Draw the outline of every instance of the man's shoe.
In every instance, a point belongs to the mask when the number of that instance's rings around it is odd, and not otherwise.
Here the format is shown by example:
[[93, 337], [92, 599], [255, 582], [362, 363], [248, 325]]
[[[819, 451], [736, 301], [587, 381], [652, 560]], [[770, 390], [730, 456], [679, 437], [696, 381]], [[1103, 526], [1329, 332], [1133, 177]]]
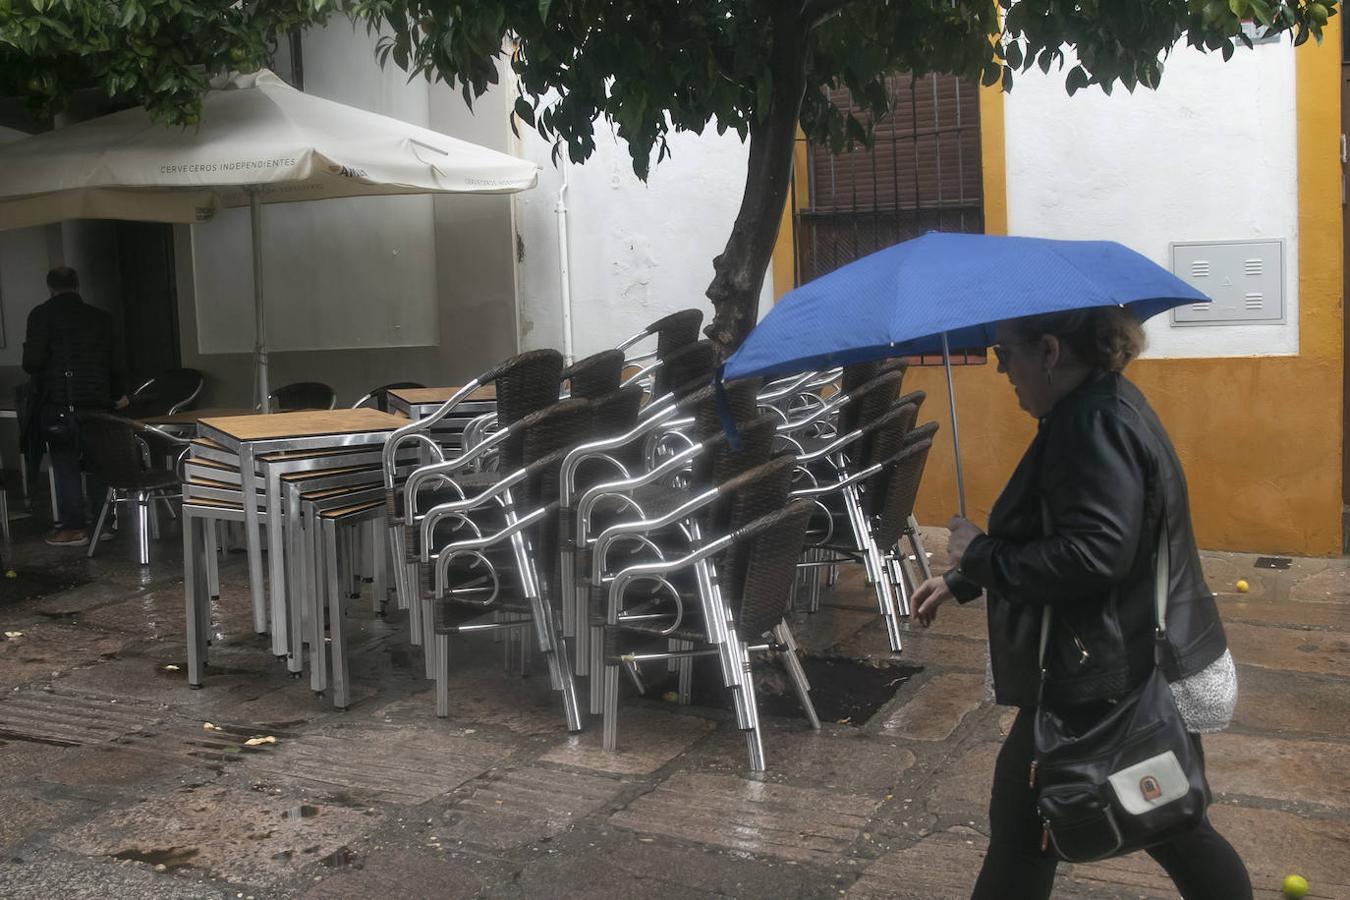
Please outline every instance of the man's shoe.
[[52, 546], [78, 547], [87, 546], [89, 542], [88, 532], [83, 529], [61, 529], [49, 534], [45, 539], [46, 544]]

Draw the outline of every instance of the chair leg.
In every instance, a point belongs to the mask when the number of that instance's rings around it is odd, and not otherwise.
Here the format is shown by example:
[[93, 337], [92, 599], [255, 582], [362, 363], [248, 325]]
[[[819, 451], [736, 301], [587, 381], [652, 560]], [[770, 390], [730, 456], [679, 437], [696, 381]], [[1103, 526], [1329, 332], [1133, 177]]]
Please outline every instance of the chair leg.
[[150, 561], [149, 540], [149, 505], [146, 493], [142, 491], [134, 494], [133, 502], [136, 508], [137, 530], [137, 558], [140, 565], [148, 565]]
[[332, 667], [333, 704], [337, 710], [346, 710], [350, 704], [347, 655], [344, 622], [344, 595], [348, 586], [339, 562], [343, 555], [340, 551], [341, 537], [337, 524], [332, 519], [323, 519], [321, 525], [323, 546], [329, 606], [330, 643]]
[[93, 532], [90, 538], [86, 554], [87, 558], [93, 558], [110, 513], [116, 498], [116, 490], [110, 487], [106, 491], [103, 504]]
[[[689, 705], [692, 701], [693, 658], [685, 657], [678, 660], [678, 702], [682, 705]], [[691, 650], [695, 646], [692, 642], [680, 640], [678, 650]]]
[[3, 538], [4, 543], [7, 547], [11, 542], [11, 531], [9, 519], [9, 515], [7, 493], [3, 488], [0, 488], [0, 534]]
[[773, 629], [776, 640], [786, 648], [779, 654], [783, 660], [785, 668], [791, 680], [801, 706], [814, 730], [820, 730], [820, 722], [810, 695], [810, 685], [796, 651], [796, 643], [786, 622], [782, 622]]
[[147, 492], [145, 504], [149, 525], [149, 533], [152, 540], [159, 541], [161, 537], [157, 503], [155, 494]]
[[917, 561], [923, 580], [927, 580], [933, 577], [931, 567], [923, 541], [919, 525], [915, 517], [911, 515], [908, 521], [907, 533]]
[[617, 751], [617, 724], [620, 672], [618, 661], [605, 660], [603, 667], [598, 671], [603, 671], [602, 743], [603, 749], [609, 752]]
[[369, 524], [368, 544], [371, 556], [373, 595], [372, 603], [374, 612], [381, 617], [385, 615], [388, 599], [388, 554], [381, 539], [382, 535], [383, 519], [375, 518]]

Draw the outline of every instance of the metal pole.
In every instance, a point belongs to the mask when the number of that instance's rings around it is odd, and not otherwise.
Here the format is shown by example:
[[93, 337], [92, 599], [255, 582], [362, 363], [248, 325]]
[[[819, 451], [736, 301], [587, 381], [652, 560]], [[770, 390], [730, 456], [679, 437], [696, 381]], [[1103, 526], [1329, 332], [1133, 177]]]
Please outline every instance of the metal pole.
[[259, 406], [264, 413], [270, 412], [269, 403], [268, 361], [266, 343], [265, 313], [263, 287], [261, 203], [259, 189], [255, 186], [249, 188], [251, 221], [256, 343], [255, 350]]
[[958, 497], [959, 513], [962, 518], [966, 517], [966, 503], [961, 452], [959, 442], [959, 434], [951, 360], [947, 333], [942, 333], [942, 347], [944, 367], [946, 375], [955, 463], [955, 473]]

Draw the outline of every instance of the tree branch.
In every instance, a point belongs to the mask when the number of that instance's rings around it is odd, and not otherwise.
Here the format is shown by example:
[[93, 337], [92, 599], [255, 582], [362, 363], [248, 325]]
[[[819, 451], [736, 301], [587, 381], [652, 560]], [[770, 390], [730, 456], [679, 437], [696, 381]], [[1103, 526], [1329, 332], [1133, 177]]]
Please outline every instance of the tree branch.
[[813, 29], [841, 11], [855, 0], [803, 0], [799, 15], [806, 24], [808, 30]]

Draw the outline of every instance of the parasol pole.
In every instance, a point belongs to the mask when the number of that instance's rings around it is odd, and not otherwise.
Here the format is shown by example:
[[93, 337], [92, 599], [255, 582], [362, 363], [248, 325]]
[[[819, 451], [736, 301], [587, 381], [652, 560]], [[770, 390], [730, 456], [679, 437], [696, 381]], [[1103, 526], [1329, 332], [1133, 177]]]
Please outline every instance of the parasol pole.
[[262, 256], [262, 230], [260, 189], [255, 185], [248, 188], [250, 206], [256, 342], [255, 351], [258, 394], [258, 405], [263, 413], [269, 413], [268, 359], [266, 341]]
[[958, 497], [959, 513], [962, 518], [966, 518], [966, 502], [964, 486], [963, 470], [961, 454], [952, 368], [948, 338], [947, 332], [942, 332], [942, 346], [943, 360], [947, 384], [953, 445], [955, 461], [955, 474]]

